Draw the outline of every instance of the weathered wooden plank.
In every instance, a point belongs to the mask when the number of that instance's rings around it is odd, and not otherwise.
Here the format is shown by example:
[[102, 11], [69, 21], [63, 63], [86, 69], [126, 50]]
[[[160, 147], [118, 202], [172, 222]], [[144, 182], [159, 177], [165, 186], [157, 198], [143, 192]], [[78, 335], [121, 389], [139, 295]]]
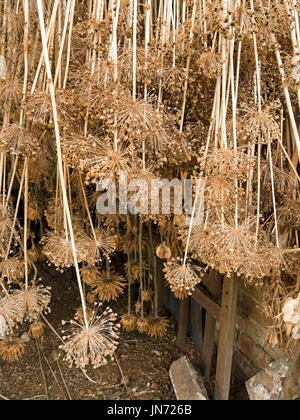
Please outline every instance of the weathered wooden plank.
[[229, 400], [232, 365], [233, 350], [235, 330], [235, 325], [237, 304], [238, 284], [237, 274], [233, 274], [230, 278], [224, 277], [222, 302], [221, 321], [218, 348], [217, 370], [216, 377], [215, 400]]
[[203, 307], [215, 318], [220, 321], [221, 315], [221, 308], [219, 304], [213, 300], [213, 297], [208, 295], [205, 291], [198, 287], [197, 287], [194, 292], [192, 297]]
[[[205, 325], [203, 345], [202, 355], [201, 362], [201, 368], [204, 375], [205, 379], [209, 379], [211, 374], [211, 370], [213, 355], [214, 343], [216, 331], [216, 318], [207, 310], [205, 321]], [[215, 270], [211, 270], [206, 286], [211, 294], [218, 300], [220, 294], [221, 288], [221, 277]]]
[[190, 298], [188, 298], [181, 301], [180, 306], [179, 318], [178, 325], [178, 330], [177, 343], [179, 347], [183, 347], [186, 341], [187, 329], [188, 319], [190, 307]]

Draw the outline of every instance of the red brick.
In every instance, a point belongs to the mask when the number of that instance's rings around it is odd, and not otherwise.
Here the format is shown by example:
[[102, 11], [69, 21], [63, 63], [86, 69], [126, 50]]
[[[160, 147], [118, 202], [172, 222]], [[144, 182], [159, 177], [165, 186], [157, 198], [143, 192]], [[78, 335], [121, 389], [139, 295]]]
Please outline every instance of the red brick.
[[255, 376], [259, 371], [259, 369], [249, 360], [247, 356], [243, 355], [240, 351], [237, 350], [234, 354], [234, 362], [242, 371], [246, 376], [247, 378], [251, 378]]
[[244, 335], [241, 335], [238, 340], [238, 346], [239, 350], [251, 360], [259, 369], [263, 369], [267, 367], [270, 363], [272, 359], [271, 358], [270, 356], [266, 354], [264, 350], [255, 344], [251, 339]]

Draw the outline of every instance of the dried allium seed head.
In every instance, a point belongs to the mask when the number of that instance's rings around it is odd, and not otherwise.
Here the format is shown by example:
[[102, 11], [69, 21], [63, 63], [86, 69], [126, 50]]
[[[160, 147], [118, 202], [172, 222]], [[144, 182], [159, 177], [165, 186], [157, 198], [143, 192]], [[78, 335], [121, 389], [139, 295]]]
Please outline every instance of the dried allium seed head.
[[145, 290], [143, 290], [141, 296], [141, 298], [143, 302], [150, 301], [152, 300], [153, 295], [153, 291], [149, 289]]
[[38, 153], [40, 149], [40, 145], [38, 140], [32, 133], [20, 126], [15, 124], [3, 129], [0, 134], [0, 147], [1, 151], [5, 152], [9, 152], [13, 154], [21, 154], [25, 156], [29, 156], [34, 157]]
[[80, 165], [81, 169], [87, 172], [87, 181], [91, 181], [97, 183], [102, 179], [113, 179], [122, 172], [126, 172], [128, 174], [132, 174], [132, 161], [129, 148], [119, 145], [116, 151], [113, 142], [96, 139], [87, 139], [87, 145], [85, 146], [87, 158], [81, 160]]
[[266, 143], [276, 141], [280, 138], [281, 134], [280, 126], [277, 120], [278, 120], [276, 113], [280, 107], [276, 101], [275, 103], [264, 106], [260, 114], [257, 110], [257, 106], [250, 107], [245, 105], [242, 110], [243, 115], [241, 119], [241, 126], [243, 127], [243, 131], [242, 136], [246, 139], [251, 143], [261, 142]]
[[145, 318], [138, 318], [137, 322], [136, 323], [136, 327], [138, 331], [138, 332], [142, 333], [146, 333], [148, 332], [149, 324], [147, 319]]
[[[165, 264], [164, 270], [166, 279], [172, 291], [178, 295], [185, 294], [191, 295], [195, 289], [196, 285], [200, 283], [202, 275], [200, 267], [195, 267], [188, 264], [185, 266], [180, 264], [174, 260], [172, 260]], [[199, 273], [197, 275], [196, 271]]]
[[48, 308], [51, 298], [50, 287], [38, 286], [32, 286], [27, 289], [21, 290], [14, 290], [11, 295], [11, 298], [14, 303], [16, 308], [18, 308], [24, 319], [33, 322], [37, 320], [41, 314], [50, 309]]
[[94, 293], [96, 293], [101, 301], [105, 301], [116, 300], [123, 291], [126, 285], [125, 279], [121, 276], [113, 272], [101, 271], [97, 279], [96, 283], [93, 284], [94, 289]]
[[212, 52], [206, 52], [201, 55], [197, 62], [197, 63], [203, 74], [206, 78], [211, 79], [217, 79], [221, 73], [222, 67], [220, 54], [219, 54]]
[[[55, 232], [50, 232], [45, 236], [43, 237], [41, 242], [44, 244], [43, 249], [44, 254], [52, 264], [59, 268], [67, 268], [73, 266], [74, 262], [71, 239], [64, 233], [60, 233], [53, 231]], [[79, 263], [88, 260], [87, 254], [89, 249], [88, 247], [89, 241], [89, 237], [82, 232], [78, 232], [74, 228], [76, 251], [77, 249], [77, 258]]]
[[96, 282], [100, 272], [99, 273], [99, 268], [94, 266], [88, 265], [89, 266], [84, 266], [80, 269], [80, 273], [83, 280], [83, 281], [89, 285], [91, 285], [95, 283]]
[[3, 297], [5, 298], [0, 299], [0, 315], [3, 316], [9, 329], [12, 330], [15, 325], [23, 320], [23, 316], [22, 312], [19, 307], [17, 307], [14, 300], [11, 295], [7, 296]]
[[169, 326], [169, 322], [167, 318], [161, 317], [150, 317], [148, 321], [148, 327], [147, 334], [151, 337], [156, 338], [161, 337], [166, 335], [168, 326]]
[[19, 338], [8, 338], [0, 341], [0, 357], [5, 361], [12, 362], [16, 361], [21, 358], [24, 353], [25, 349], [25, 345], [24, 341]]
[[121, 317], [121, 321], [120, 322], [124, 330], [128, 332], [131, 332], [135, 330], [137, 321], [137, 317], [133, 314], [125, 314]]
[[24, 258], [21, 258], [23, 257], [17, 255], [17, 256], [13, 257], [1, 262], [0, 264], [0, 268], [1, 276], [2, 278], [7, 280], [8, 283], [17, 283], [23, 279], [25, 275], [25, 265]]
[[66, 343], [59, 347], [66, 352], [65, 360], [70, 363], [70, 367], [74, 365], [78, 368], [85, 370], [86, 367], [90, 362], [94, 368], [98, 368], [107, 364], [107, 359], [113, 357], [118, 344], [118, 333], [120, 325], [116, 324], [117, 314], [113, 313], [108, 307], [101, 315], [98, 315], [98, 308], [97, 306], [88, 321], [88, 326], [87, 328], [83, 322], [71, 321], [71, 335], [65, 337]]

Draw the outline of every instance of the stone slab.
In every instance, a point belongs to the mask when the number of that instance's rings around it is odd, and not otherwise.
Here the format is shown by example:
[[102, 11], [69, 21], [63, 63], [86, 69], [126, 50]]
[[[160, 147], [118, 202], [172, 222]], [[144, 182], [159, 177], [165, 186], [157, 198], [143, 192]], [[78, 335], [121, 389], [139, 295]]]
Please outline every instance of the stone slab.
[[177, 400], [200, 400], [204, 401], [208, 400], [208, 396], [207, 391], [205, 387], [203, 379], [194, 368], [191, 363], [186, 356], [184, 356], [176, 361], [171, 365], [170, 371], [170, 375], [171, 381], [173, 385]]

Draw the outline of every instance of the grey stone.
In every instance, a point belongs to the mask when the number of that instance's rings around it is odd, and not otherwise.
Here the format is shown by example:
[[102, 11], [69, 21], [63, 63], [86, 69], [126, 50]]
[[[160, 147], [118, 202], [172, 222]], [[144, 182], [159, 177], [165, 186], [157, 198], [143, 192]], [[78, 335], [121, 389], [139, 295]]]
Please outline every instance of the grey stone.
[[177, 400], [201, 400], [205, 401], [208, 400], [208, 396], [207, 391], [205, 387], [203, 378], [200, 376], [191, 364], [187, 357], [183, 356], [183, 357], [176, 361], [171, 365], [170, 372], [170, 376], [176, 396]]
[[246, 387], [250, 398], [250, 400], [281, 400], [283, 393], [285, 381], [288, 375], [290, 367], [290, 361], [287, 359], [282, 359], [272, 363], [264, 370], [260, 372], [252, 378], [246, 383]]

